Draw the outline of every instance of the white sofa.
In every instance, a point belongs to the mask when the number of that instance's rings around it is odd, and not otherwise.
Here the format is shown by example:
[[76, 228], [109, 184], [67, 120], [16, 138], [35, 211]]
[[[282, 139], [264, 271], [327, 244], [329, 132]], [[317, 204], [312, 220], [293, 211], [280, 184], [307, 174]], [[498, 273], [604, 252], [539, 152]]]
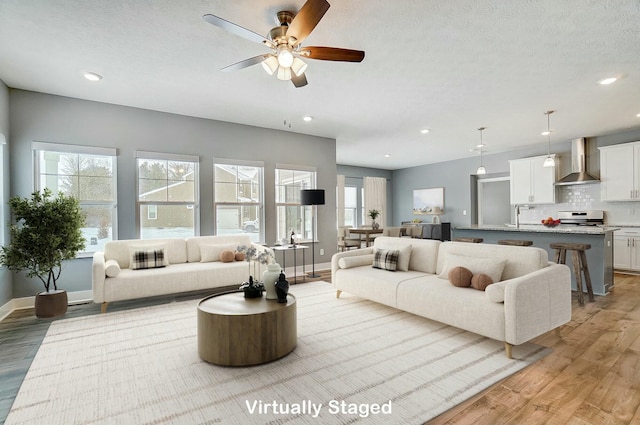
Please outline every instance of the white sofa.
[[[343, 291], [497, 340], [505, 342], [506, 356], [512, 358], [512, 348], [570, 321], [571, 317], [571, 287], [570, 272], [567, 266], [549, 262], [547, 252], [539, 248], [415, 239], [378, 237], [372, 247], [337, 253], [332, 258], [332, 283], [337, 291], [337, 298]], [[500, 277], [484, 291], [468, 287], [463, 288], [452, 285], [446, 277], [448, 269], [455, 265], [465, 266], [476, 263], [473, 267], [488, 267]], [[410, 253], [407, 271], [388, 271], [372, 267], [374, 249], [391, 250], [403, 250]], [[443, 278], [439, 276], [444, 271]]]
[[[219, 261], [219, 252], [226, 249], [235, 250], [239, 246], [253, 246], [259, 252], [263, 250], [273, 251], [267, 248], [251, 242], [249, 235], [225, 235], [214, 236], [191, 237], [186, 239], [120, 240], [107, 242], [104, 247], [104, 251], [94, 253], [92, 267], [92, 283], [94, 303], [102, 303], [102, 313], [106, 312], [107, 306], [111, 302], [206, 289], [240, 284], [248, 279], [250, 274], [259, 279], [266, 267], [256, 262], [236, 261], [227, 263]], [[131, 252], [137, 250], [154, 249], [162, 247], [169, 264], [165, 267], [132, 270], [131, 265]]]

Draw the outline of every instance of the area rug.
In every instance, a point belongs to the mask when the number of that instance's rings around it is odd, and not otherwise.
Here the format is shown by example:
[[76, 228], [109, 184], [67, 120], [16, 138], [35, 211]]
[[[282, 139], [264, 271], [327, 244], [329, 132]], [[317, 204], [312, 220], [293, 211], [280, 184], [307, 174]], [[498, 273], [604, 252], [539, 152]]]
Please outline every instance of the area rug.
[[26, 376], [5, 423], [10, 424], [316, 424], [421, 424], [546, 355], [549, 349], [529, 343], [514, 348], [514, 359], [506, 359], [502, 343], [343, 293], [339, 300], [327, 282], [312, 282], [291, 287], [297, 299], [298, 343], [294, 351], [282, 359], [264, 365], [241, 368], [215, 366], [200, 360], [197, 351], [197, 301], [186, 301], [106, 314], [57, 321], [52, 324]]

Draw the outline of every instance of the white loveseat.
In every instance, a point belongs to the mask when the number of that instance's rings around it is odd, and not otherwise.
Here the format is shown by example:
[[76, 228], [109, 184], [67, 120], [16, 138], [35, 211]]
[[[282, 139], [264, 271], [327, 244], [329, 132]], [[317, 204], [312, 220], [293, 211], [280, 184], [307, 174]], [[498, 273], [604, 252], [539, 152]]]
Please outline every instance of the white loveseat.
[[[102, 313], [106, 311], [108, 303], [112, 302], [234, 285], [238, 285], [247, 280], [250, 273], [259, 279], [266, 266], [252, 261], [251, 266], [247, 261], [219, 262], [220, 253], [224, 250], [235, 250], [239, 246], [253, 246], [258, 252], [270, 249], [251, 242], [249, 235], [226, 235], [222, 236], [211, 236], [191, 237], [186, 239], [122, 240], [106, 242], [103, 252], [96, 252], [93, 257], [92, 270], [92, 283], [94, 303], [102, 303]], [[163, 249], [164, 255], [169, 264], [163, 267], [132, 270], [131, 265], [133, 251]]]
[[[337, 291], [337, 298], [343, 291], [497, 340], [505, 342], [506, 356], [512, 358], [512, 348], [570, 321], [571, 317], [571, 283], [569, 267], [549, 262], [546, 250], [533, 247], [522, 247], [402, 238], [377, 237], [373, 247], [337, 253], [332, 258], [332, 283]], [[499, 278], [484, 291], [468, 287], [463, 288], [452, 285], [447, 278], [447, 270], [458, 265], [472, 269], [489, 267], [494, 274], [498, 273]], [[407, 271], [389, 271], [372, 267], [374, 249], [393, 250], [409, 253]]]

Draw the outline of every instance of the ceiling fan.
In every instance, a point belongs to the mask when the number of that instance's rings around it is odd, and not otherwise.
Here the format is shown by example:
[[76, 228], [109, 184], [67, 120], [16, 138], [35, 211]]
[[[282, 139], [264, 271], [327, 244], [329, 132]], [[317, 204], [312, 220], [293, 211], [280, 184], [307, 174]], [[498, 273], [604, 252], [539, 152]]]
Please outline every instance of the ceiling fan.
[[261, 63], [266, 72], [272, 75], [276, 74], [277, 78], [281, 80], [291, 80], [295, 87], [302, 87], [308, 84], [304, 73], [308, 65], [300, 58], [322, 60], [352, 62], [361, 62], [365, 55], [364, 51], [330, 47], [314, 46], [303, 47], [300, 43], [312, 32], [331, 5], [325, 0], [307, 0], [297, 14], [289, 11], [280, 11], [274, 16], [279, 26], [272, 28], [265, 38], [260, 35], [243, 27], [211, 14], [205, 14], [202, 20], [248, 40], [263, 44], [271, 49], [271, 53], [256, 56], [222, 68], [224, 72], [236, 71], [256, 64]]

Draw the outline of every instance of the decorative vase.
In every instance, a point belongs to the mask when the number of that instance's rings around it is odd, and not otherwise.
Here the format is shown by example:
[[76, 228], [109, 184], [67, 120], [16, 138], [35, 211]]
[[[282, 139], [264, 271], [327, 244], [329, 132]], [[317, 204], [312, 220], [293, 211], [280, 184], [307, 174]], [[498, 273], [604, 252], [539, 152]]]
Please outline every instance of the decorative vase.
[[278, 280], [275, 284], [276, 291], [277, 293], [278, 303], [287, 303], [287, 297], [289, 286], [289, 284], [283, 272], [281, 272], [279, 276]]
[[65, 314], [67, 310], [68, 302], [67, 292], [64, 290], [55, 290], [53, 291], [37, 293], [35, 299], [35, 313], [38, 318], [51, 318], [61, 316]]
[[278, 298], [275, 284], [278, 279], [281, 269], [280, 265], [276, 263], [268, 265], [266, 270], [263, 272], [262, 279], [266, 292], [266, 299], [270, 300], [274, 300]]
[[243, 290], [244, 298], [257, 298], [262, 297], [262, 293], [264, 289], [262, 285], [257, 285], [254, 283], [253, 276], [249, 276], [249, 282], [244, 282], [239, 288]]
[[372, 228], [376, 230], [379, 229], [379, 223], [378, 223], [374, 221], [372, 221]]

